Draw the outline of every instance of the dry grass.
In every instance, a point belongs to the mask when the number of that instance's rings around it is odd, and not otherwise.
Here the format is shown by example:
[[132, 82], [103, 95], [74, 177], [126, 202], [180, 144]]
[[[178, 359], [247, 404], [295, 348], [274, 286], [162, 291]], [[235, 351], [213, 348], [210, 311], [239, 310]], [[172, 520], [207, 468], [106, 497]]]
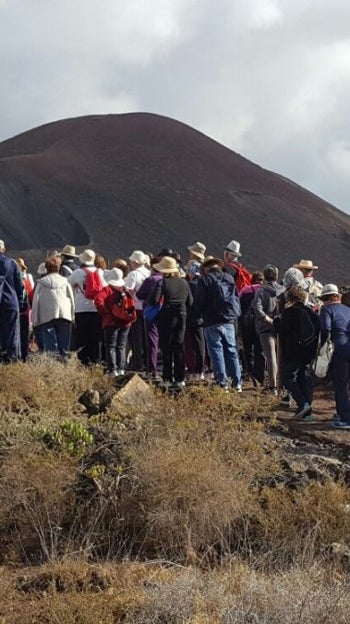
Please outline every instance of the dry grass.
[[[331, 542], [350, 542], [349, 515], [349, 491], [344, 484], [332, 481], [312, 482], [295, 490], [267, 486], [281, 470], [279, 451], [268, 435], [270, 403], [258, 396], [243, 398], [197, 387], [177, 399], [157, 394], [153, 405], [119, 411], [117, 402], [104, 413], [88, 420], [77, 399], [88, 388], [111, 392], [112, 384], [99, 368], [85, 370], [74, 360], [66, 367], [47, 358], [39, 358], [29, 365], [17, 365], [1, 369], [4, 391], [0, 397], [0, 550], [3, 567], [0, 591], [0, 621], [4, 624], [37, 622], [67, 624], [108, 623], [261, 624], [327, 624], [349, 622], [350, 601], [343, 587], [348, 577], [342, 561], [336, 565], [326, 559]], [[66, 422], [63, 438], [58, 435]]]
[[268, 574], [255, 572], [239, 561], [234, 561], [229, 565], [204, 572], [196, 568], [165, 568], [161, 566], [124, 563], [118, 565], [92, 566], [82, 562], [57, 564], [36, 569], [25, 569], [20, 573], [2, 569], [2, 585], [0, 591], [0, 616], [5, 624], [34, 624], [87, 624], [93, 622], [108, 624], [180, 624], [301, 624], [345, 624], [349, 621], [350, 601], [347, 589], [348, 578], [335, 577], [317, 564], [308, 568], [294, 568], [285, 574]]

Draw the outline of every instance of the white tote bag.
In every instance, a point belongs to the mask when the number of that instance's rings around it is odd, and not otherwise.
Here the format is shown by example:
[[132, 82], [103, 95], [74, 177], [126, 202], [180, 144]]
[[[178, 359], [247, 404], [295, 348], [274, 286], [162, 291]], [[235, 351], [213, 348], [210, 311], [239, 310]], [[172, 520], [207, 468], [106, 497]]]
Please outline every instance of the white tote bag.
[[334, 350], [334, 345], [330, 337], [328, 337], [324, 344], [320, 348], [319, 346], [318, 352], [313, 364], [313, 369], [316, 377], [321, 378], [321, 379], [326, 377], [333, 356]]

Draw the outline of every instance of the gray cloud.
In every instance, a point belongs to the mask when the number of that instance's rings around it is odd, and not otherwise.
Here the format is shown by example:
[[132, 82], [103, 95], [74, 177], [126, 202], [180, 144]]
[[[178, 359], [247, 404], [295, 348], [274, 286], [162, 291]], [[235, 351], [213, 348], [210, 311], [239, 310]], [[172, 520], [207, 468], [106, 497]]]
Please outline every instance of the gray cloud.
[[253, 0], [110, 0], [52, 0], [0, 0], [0, 51], [1, 67], [0, 138], [5, 138], [29, 128], [55, 119], [92, 113], [117, 113], [140, 110], [159, 113], [184, 121], [262, 165], [289, 177], [347, 211], [350, 182], [350, 129], [348, 121], [348, 105], [350, 90], [350, 39], [348, 32], [350, 5], [346, 0]]

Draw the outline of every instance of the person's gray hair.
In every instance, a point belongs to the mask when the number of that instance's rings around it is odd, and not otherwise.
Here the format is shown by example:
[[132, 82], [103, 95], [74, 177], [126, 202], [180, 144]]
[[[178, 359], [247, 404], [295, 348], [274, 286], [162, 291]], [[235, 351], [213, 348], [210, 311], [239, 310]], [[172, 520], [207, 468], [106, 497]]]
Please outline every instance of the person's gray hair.
[[0, 239], [0, 250], [1, 252], [5, 250], [5, 245], [4, 241]]
[[301, 270], [297, 268], [293, 267], [291, 267], [284, 273], [283, 280], [283, 284], [286, 289], [288, 289], [292, 287], [293, 286], [301, 286], [303, 282], [304, 278], [304, 276]]

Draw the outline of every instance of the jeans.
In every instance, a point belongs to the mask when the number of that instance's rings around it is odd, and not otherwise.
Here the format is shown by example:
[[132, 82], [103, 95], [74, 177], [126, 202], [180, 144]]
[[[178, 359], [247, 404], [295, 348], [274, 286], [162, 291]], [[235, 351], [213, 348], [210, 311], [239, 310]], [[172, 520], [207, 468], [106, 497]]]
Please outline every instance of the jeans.
[[108, 372], [113, 372], [117, 370], [125, 370], [126, 362], [126, 349], [129, 327], [124, 328], [106, 327], [103, 331], [104, 339], [106, 362]]
[[236, 341], [236, 332], [234, 324], [216, 324], [204, 328], [204, 332], [209, 353], [212, 363], [215, 381], [223, 387], [227, 387], [229, 378], [233, 380], [234, 385], [241, 385], [241, 370]]
[[337, 414], [341, 417], [341, 420], [350, 422], [350, 410], [349, 387], [350, 355], [350, 346], [344, 345], [335, 348], [330, 370], [333, 385], [335, 393], [335, 397]]
[[298, 408], [303, 408], [305, 402], [309, 403], [311, 407], [313, 396], [313, 377], [311, 364], [304, 364], [300, 362], [289, 362], [287, 363], [282, 363], [281, 368], [281, 378], [282, 384], [291, 394], [297, 404]]
[[70, 346], [70, 335], [72, 323], [65, 319], [53, 319], [53, 320], [40, 326], [40, 330], [42, 341], [43, 351], [52, 352], [57, 350], [62, 357], [66, 357], [68, 354]]

